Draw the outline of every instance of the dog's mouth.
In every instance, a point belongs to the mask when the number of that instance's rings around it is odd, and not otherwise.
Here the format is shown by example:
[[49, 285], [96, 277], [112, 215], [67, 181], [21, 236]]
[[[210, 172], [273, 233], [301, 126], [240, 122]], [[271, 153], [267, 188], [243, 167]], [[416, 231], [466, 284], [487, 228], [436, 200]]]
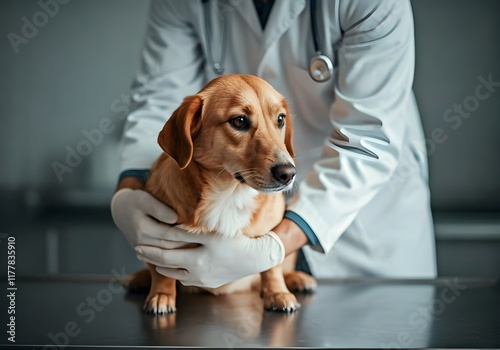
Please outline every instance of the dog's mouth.
[[260, 186], [258, 190], [261, 192], [277, 192], [286, 191], [290, 190], [293, 186], [293, 182], [291, 182], [285, 185], [281, 185], [269, 186], [264, 185]]
[[246, 184], [255, 189], [261, 192], [277, 192], [290, 190], [293, 186], [293, 181], [290, 182], [286, 184], [277, 184], [271, 183], [269, 184], [264, 182], [257, 181], [256, 183], [252, 184], [246, 181], [246, 180], [240, 172], [237, 172], [233, 174], [233, 175], [236, 180], [243, 184]]
[[245, 183], [245, 179], [243, 177], [240, 172], [236, 172], [234, 175], [235, 179], [239, 181], [241, 183]]

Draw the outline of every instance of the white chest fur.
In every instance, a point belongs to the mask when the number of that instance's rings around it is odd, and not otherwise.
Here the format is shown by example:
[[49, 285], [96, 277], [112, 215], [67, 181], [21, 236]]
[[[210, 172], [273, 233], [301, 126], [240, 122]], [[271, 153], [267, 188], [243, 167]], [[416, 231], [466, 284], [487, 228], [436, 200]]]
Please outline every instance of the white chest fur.
[[200, 221], [209, 231], [214, 231], [224, 236], [233, 236], [241, 233], [244, 227], [249, 223], [256, 205], [256, 198], [259, 192], [248, 186], [235, 182], [230, 184], [224, 183], [215, 184], [206, 194], [204, 198], [206, 205], [201, 212]]

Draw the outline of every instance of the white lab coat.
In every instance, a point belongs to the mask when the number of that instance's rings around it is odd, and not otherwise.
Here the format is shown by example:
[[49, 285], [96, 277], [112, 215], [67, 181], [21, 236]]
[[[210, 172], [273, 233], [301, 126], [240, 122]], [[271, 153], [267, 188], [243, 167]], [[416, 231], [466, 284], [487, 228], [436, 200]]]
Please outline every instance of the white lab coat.
[[170, 1], [153, 0], [143, 52], [141, 68], [132, 90], [133, 110], [128, 116], [122, 143], [121, 170], [149, 168], [161, 151], [155, 140], [164, 123], [186, 95], [194, 94], [216, 75], [207, 61], [206, 51], [209, 44], [215, 61], [221, 58], [222, 22], [227, 24], [227, 49], [224, 58], [224, 74], [235, 73], [253, 74], [265, 79], [287, 98], [290, 105], [294, 126], [294, 144], [298, 174], [298, 188], [288, 208], [300, 215], [316, 234], [320, 244], [304, 250], [314, 276], [319, 277], [350, 277], [367, 276], [427, 278], [436, 276], [434, 233], [430, 209], [425, 144], [417, 106], [412, 91], [414, 68], [414, 37], [412, 12], [409, 0], [344, 0], [318, 1], [318, 23], [320, 44], [325, 54], [335, 61], [335, 77], [327, 82], [317, 83], [309, 77], [307, 68], [314, 51], [310, 21], [309, 1], [301, 0], [276, 0], [264, 32], [261, 28], [252, 0], [210, 1], [211, 28], [207, 42], [202, 0]]

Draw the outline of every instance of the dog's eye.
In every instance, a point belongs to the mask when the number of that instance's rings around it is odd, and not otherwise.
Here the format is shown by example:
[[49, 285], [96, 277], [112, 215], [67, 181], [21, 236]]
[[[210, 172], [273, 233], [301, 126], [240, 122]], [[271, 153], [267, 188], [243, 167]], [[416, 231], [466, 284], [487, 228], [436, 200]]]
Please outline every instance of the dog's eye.
[[229, 121], [231, 125], [235, 128], [239, 130], [248, 130], [250, 125], [248, 118], [245, 116], [237, 116]]
[[278, 127], [281, 128], [284, 126], [285, 122], [285, 114], [279, 114], [277, 119]]

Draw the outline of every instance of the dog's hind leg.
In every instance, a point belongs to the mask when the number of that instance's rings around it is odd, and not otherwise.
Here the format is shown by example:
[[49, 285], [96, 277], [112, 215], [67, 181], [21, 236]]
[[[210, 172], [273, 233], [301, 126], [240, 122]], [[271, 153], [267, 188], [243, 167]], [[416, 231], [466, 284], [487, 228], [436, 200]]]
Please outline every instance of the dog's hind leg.
[[139, 270], [134, 273], [130, 275], [126, 276], [126, 278], [120, 281], [125, 288], [130, 292], [134, 292], [149, 291], [151, 286], [151, 275], [148, 269], [144, 268], [144, 269]]
[[285, 282], [289, 290], [293, 292], [299, 292], [308, 293], [312, 292], [316, 289], [317, 285], [315, 278], [308, 274], [301, 271], [295, 270], [297, 259], [297, 253], [292, 253], [286, 257], [282, 264]]

